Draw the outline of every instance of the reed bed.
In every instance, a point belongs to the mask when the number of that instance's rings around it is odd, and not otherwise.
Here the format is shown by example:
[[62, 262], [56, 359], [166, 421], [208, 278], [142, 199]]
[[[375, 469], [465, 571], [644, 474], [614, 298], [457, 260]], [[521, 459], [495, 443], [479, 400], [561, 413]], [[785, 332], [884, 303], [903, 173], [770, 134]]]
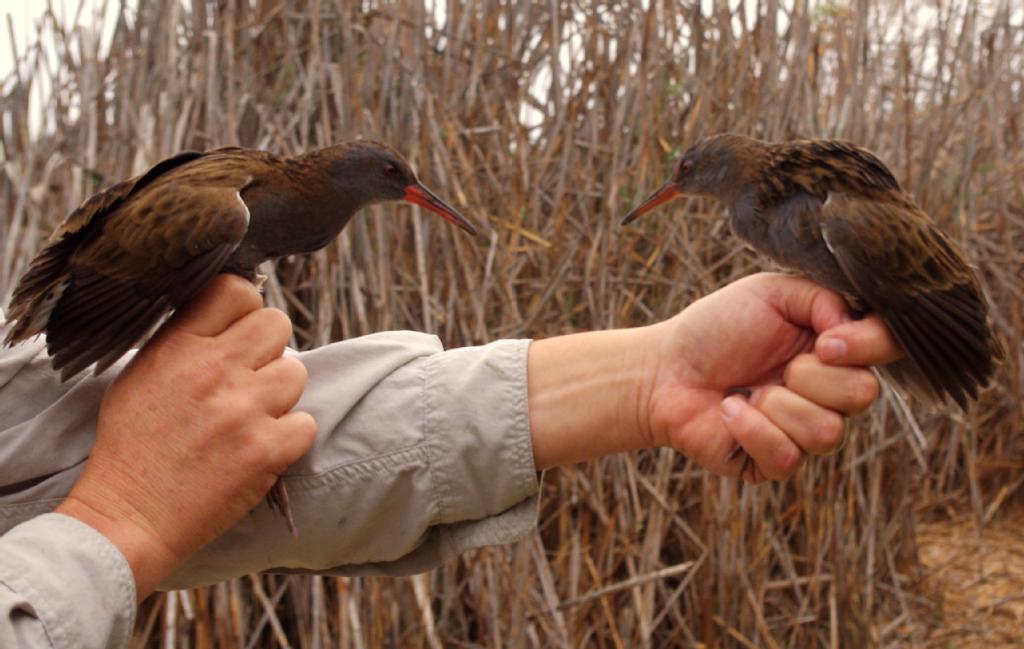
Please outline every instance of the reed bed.
[[[826, 135], [851, 139], [878, 152], [929, 213], [978, 261], [1009, 356], [994, 385], [968, 413], [906, 409], [890, 392], [852, 424], [849, 444], [840, 455], [812, 460], [788, 483], [738, 488], [667, 450], [620, 456], [548, 473], [537, 533], [513, 547], [487, 548], [425, 575], [401, 579], [258, 576], [152, 598], [140, 613], [137, 647], [815, 647], [905, 646], [921, 642], [937, 620], [935, 599], [918, 587], [927, 574], [918, 559], [915, 520], [954, 511], [985, 526], [1024, 493], [1024, 357], [1024, 14], [1012, 0], [949, 0], [923, 8], [907, 1], [606, 2], [572, 1], [387, 2], [150, 0], [130, 6], [109, 2], [103, 21], [114, 24], [113, 47], [93, 28], [72, 27], [48, 11], [33, 42], [14, 44], [21, 66], [2, 85], [0, 293], [5, 298], [50, 229], [86, 196], [179, 150], [236, 144], [291, 153], [358, 136], [382, 139], [402, 148], [426, 182], [484, 226], [487, 235], [477, 242], [403, 207], [373, 208], [323, 252], [277, 263], [267, 297], [294, 317], [299, 348], [397, 327], [435, 332], [450, 346], [646, 323], [668, 317], [698, 297], [764, 266], [731, 238], [716, 206], [694, 200], [623, 230], [616, 222], [634, 201], [662, 182], [679, 150], [703, 135], [729, 130], [771, 139]], [[50, 90], [41, 104], [29, 103], [39, 83]]]

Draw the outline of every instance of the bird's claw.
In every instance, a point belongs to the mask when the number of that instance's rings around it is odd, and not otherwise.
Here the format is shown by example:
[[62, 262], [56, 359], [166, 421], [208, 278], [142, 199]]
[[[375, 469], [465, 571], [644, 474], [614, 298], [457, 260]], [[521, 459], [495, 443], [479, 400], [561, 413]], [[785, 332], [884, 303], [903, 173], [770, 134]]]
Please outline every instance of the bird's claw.
[[288, 494], [282, 479], [278, 478], [266, 496], [267, 503], [271, 510], [285, 518], [286, 525], [293, 536], [298, 536], [298, 532], [290, 506]]
[[729, 454], [727, 457], [727, 462], [730, 462], [738, 457], [742, 455], [743, 459], [739, 475], [741, 483], [744, 476], [754, 465], [753, 461], [750, 455], [746, 453], [742, 447], [737, 444]]

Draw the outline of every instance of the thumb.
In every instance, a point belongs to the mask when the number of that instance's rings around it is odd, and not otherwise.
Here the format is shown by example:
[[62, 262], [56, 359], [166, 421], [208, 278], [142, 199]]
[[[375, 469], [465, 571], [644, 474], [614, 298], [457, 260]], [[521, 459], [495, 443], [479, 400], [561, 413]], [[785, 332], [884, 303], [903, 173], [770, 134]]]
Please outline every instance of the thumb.
[[803, 327], [811, 327], [818, 334], [839, 325], [850, 321], [849, 308], [843, 297], [837, 293], [822, 287], [807, 279], [782, 275], [769, 276], [773, 284], [772, 290], [768, 292], [768, 300], [788, 321]]

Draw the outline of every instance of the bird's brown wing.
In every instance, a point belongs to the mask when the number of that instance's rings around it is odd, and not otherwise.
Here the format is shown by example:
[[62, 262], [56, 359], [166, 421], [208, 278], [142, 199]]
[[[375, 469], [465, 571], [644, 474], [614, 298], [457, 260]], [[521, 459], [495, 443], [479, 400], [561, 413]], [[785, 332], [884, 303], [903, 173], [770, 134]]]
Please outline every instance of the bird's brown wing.
[[172, 310], [190, 299], [220, 271], [245, 234], [250, 214], [240, 195], [247, 179], [223, 186], [198, 186], [166, 179], [134, 195], [105, 217], [101, 230], [72, 254], [57, 300], [46, 326], [48, 352], [65, 380], [96, 361], [96, 374], [102, 371], [148, 333]]
[[990, 379], [1002, 351], [989, 325], [987, 304], [974, 271], [957, 245], [935, 226], [927, 216], [909, 201], [883, 202], [859, 199], [843, 194], [832, 194], [822, 209], [822, 233], [837, 262], [865, 304], [880, 315], [909, 357], [890, 368], [895, 379], [917, 393], [938, 400], [950, 395], [963, 408]]
[[59, 293], [58, 289], [66, 272], [72, 254], [112, 210], [128, 198], [171, 170], [203, 156], [200, 152], [186, 151], [158, 163], [144, 174], [118, 183], [92, 196], [70, 214], [51, 236], [47, 244], [31, 262], [28, 269], [19, 280], [12, 297], [7, 314], [8, 320], [14, 323], [5, 340], [6, 345], [11, 345], [43, 332]]

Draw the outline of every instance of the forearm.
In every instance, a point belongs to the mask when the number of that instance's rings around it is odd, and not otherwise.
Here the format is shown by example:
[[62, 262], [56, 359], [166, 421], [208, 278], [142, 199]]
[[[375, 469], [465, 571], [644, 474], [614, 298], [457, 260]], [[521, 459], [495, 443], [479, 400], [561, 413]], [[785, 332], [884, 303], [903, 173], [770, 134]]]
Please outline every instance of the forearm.
[[[434, 337], [399, 332], [349, 341], [301, 354], [312, 377], [299, 407], [314, 414], [321, 429], [313, 451], [289, 469], [288, 485], [300, 526], [300, 538], [293, 539], [278, 519], [261, 506], [244, 522], [180, 567], [168, 586], [203, 583], [243, 572], [284, 567], [345, 573], [404, 573], [429, 568], [459, 549], [511, 540], [532, 529], [537, 470], [649, 445], [644, 435], [643, 380], [654, 327], [576, 334], [533, 342], [507, 341], [492, 346], [443, 352]], [[90, 439], [93, 425], [66, 408], [48, 408], [24, 431], [26, 436], [56, 444], [59, 438]], [[85, 404], [103, 392], [90, 385], [109, 376], [85, 379], [63, 402]], [[136, 578], [148, 589], [152, 578], [143, 566]], [[127, 560], [134, 562], [130, 544], [123, 543]], [[388, 518], [376, 515], [380, 510], [397, 514]], [[388, 542], [366, 542], [371, 536]], [[60, 464], [75, 465], [71, 456]]]
[[574, 463], [612, 454], [651, 446], [646, 406], [656, 361], [655, 342], [659, 325], [648, 327], [581, 333], [534, 341], [529, 350], [528, 373], [530, 423], [535, 462], [538, 469]]

